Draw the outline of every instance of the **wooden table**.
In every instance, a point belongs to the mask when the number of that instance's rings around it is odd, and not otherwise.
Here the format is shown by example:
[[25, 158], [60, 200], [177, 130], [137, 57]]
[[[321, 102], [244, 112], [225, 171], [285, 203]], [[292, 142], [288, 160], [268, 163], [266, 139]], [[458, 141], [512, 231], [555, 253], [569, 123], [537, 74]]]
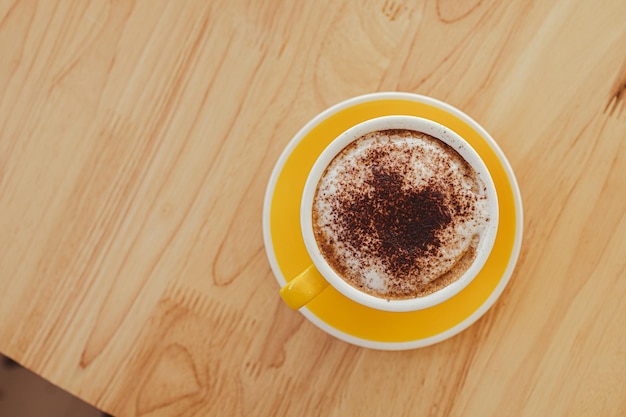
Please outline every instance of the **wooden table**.
[[[623, 0], [495, 1], [197, 1], [1, 1], [0, 9], [0, 351], [73, 394], [117, 416], [361, 416], [625, 416], [626, 410], [626, 4]], [[503, 296], [480, 321], [453, 339], [422, 349], [400, 352], [375, 351], [352, 346], [328, 335], [282, 304], [263, 248], [261, 216], [265, 187], [276, 158], [297, 130], [316, 114], [334, 103], [360, 94], [388, 90], [415, 92], [444, 100], [470, 114], [490, 132], [507, 155], [517, 175], [524, 200], [525, 238], [518, 266]]]

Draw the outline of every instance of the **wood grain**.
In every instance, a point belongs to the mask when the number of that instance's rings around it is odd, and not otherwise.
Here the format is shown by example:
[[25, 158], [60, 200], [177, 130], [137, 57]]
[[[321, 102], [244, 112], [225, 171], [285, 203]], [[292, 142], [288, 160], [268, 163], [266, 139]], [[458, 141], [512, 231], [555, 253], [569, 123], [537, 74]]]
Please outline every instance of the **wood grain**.
[[[626, 416], [626, 24], [626, 1], [556, 0], [543, 2], [480, 0], [243, 1], [0, 0], [0, 351], [68, 391], [117, 416], [281, 416], [302, 415], [555, 416]], [[503, 296], [486, 316], [462, 334], [432, 347], [407, 352], [378, 352], [352, 346], [328, 336], [282, 304], [264, 252], [261, 227], [262, 200], [271, 169], [287, 142], [304, 123], [330, 105], [358, 94], [388, 89], [431, 95], [461, 108], [489, 130], [506, 153], [518, 177], [524, 199], [525, 238], [518, 267]]]

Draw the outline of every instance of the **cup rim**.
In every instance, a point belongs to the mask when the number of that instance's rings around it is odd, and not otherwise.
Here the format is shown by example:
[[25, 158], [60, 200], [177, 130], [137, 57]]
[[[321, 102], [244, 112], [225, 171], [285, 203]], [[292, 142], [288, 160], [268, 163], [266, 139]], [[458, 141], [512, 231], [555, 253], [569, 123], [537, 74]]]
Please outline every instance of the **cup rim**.
[[[314, 264], [323, 277], [339, 292], [357, 303], [379, 310], [397, 312], [404, 312], [425, 309], [444, 302], [460, 292], [476, 277], [486, 262], [493, 248], [497, 232], [499, 207], [495, 185], [487, 167], [473, 147], [454, 131], [434, 121], [415, 116], [401, 115], [392, 115], [370, 119], [349, 128], [332, 141], [317, 158], [307, 177], [301, 201], [300, 216], [301, 231], [306, 249]], [[476, 171], [483, 181], [487, 189], [490, 217], [490, 221], [482, 235], [474, 262], [460, 278], [443, 288], [425, 296], [406, 299], [386, 299], [369, 294], [359, 290], [348, 283], [335, 272], [326, 261], [319, 248], [313, 233], [312, 208], [317, 185], [327, 166], [338, 153], [352, 142], [365, 134], [384, 129], [406, 129], [419, 131], [430, 135], [453, 147]]]

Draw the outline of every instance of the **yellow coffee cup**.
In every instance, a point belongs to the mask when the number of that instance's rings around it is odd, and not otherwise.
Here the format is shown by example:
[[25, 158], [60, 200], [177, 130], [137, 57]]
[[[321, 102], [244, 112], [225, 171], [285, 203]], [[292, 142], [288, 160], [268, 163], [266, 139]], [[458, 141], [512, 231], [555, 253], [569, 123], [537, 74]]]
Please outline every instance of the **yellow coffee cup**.
[[[414, 116], [394, 115], [367, 120], [348, 129], [331, 142], [319, 156], [308, 174], [303, 193], [300, 208], [300, 223], [303, 240], [312, 263], [299, 274], [291, 279], [280, 291], [281, 298], [293, 309], [300, 309], [320, 294], [330, 285], [342, 294], [355, 302], [365, 306], [379, 310], [398, 312], [422, 310], [444, 302], [460, 292], [476, 277], [489, 257], [496, 238], [498, 223], [498, 199], [494, 183], [487, 167], [478, 154], [467, 141], [450, 129], [434, 121]], [[350, 284], [335, 271], [324, 257], [317, 243], [313, 229], [313, 207], [317, 186], [328, 165], [346, 146], [366, 134], [390, 129], [399, 129], [412, 130], [425, 133], [452, 147], [475, 171], [485, 184], [489, 214], [489, 222], [481, 233], [475, 257], [468, 269], [455, 281], [428, 295], [405, 299], [389, 299], [378, 297], [363, 291]]]

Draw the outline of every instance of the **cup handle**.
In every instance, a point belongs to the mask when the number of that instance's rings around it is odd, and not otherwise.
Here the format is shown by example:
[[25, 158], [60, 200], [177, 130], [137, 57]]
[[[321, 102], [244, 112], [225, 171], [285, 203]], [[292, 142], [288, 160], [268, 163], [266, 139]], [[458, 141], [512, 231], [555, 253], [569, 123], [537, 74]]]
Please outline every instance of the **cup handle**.
[[299, 309], [304, 306], [312, 300], [328, 287], [329, 283], [321, 275], [314, 265], [311, 265], [280, 289], [280, 293], [281, 297], [288, 306], [295, 310]]

